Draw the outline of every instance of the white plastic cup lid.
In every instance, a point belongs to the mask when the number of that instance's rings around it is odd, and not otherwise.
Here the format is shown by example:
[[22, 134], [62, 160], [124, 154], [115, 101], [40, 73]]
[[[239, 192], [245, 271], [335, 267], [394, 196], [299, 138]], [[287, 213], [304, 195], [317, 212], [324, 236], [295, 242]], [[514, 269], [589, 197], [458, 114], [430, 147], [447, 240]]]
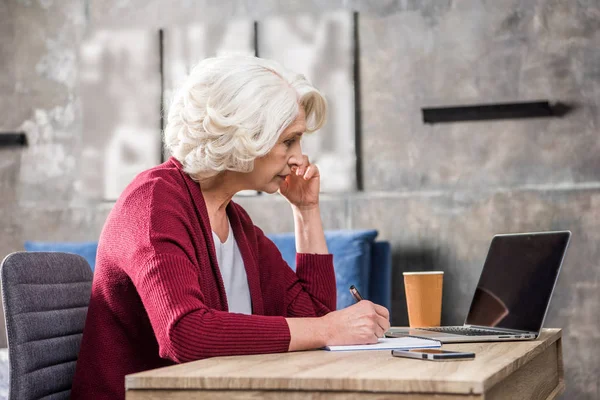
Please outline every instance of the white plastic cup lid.
[[444, 271], [417, 271], [415, 272], [403, 272], [403, 275], [421, 275], [438, 274], [444, 274]]

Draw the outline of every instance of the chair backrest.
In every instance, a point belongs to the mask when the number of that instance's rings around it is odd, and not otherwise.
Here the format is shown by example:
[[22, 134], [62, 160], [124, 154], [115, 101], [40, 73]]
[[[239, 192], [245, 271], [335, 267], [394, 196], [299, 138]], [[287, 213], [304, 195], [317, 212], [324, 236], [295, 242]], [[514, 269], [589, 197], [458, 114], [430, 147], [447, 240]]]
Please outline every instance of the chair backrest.
[[70, 392], [91, 292], [92, 272], [86, 260], [80, 256], [74, 254], [51, 252], [17, 252], [7, 256], [1, 264], [1, 285], [7, 333], [9, 358], [9, 399], [69, 399]]

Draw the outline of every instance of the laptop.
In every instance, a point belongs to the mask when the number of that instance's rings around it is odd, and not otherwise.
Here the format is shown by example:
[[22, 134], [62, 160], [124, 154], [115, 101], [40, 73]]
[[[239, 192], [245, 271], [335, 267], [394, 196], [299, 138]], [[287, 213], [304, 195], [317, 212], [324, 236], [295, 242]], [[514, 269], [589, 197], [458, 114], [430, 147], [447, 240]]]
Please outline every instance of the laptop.
[[388, 331], [388, 335], [411, 335], [438, 340], [445, 343], [533, 340], [539, 336], [566, 252], [571, 236], [571, 231], [552, 231], [547, 232], [508, 234], [501, 234], [493, 237], [464, 325], [426, 328], [393, 328]]

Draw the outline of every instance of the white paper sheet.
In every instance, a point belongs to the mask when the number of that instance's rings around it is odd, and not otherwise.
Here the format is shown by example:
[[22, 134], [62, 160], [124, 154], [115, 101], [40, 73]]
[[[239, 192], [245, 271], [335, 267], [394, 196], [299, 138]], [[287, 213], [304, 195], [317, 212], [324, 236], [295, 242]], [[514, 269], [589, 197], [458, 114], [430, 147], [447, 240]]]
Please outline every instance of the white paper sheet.
[[324, 350], [335, 351], [344, 351], [367, 350], [381, 350], [402, 349], [425, 348], [434, 348], [441, 347], [441, 341], [411, 337], [407, 337], [395, 338], [380, 338], [376, 344], [356, 345], [350, 345], [326, 346]]

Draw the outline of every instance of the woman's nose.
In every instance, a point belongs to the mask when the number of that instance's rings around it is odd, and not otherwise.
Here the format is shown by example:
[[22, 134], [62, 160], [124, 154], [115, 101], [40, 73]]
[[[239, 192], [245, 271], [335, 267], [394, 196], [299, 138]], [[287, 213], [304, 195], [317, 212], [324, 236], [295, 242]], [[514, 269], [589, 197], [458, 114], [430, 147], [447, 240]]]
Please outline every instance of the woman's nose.
[[298, 166], [302, 163], [302, 159], [301, 158], [296, 156], [291, 156], [288, 161], [288, 165], [291, 167]]
[[292, 156], [290, 157], [288, 161], [288, 165], [291, 167], [295, 166], [299, 166], [303, 163], [304, 159], [301, 147], [299, 143], [295, 146], [294, 147]]

